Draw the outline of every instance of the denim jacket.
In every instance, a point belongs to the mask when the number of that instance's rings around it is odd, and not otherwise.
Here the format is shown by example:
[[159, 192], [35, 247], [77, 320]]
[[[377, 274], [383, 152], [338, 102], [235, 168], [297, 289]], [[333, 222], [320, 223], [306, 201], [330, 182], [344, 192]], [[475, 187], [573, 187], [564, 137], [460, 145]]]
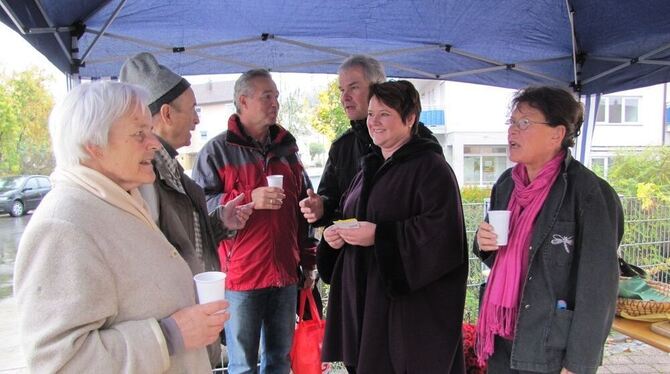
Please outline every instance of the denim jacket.
[[[522, 290], [511, 357], [511, 368], [517, 370], [547, 372], [558, 372], [563, 367], [575, 373], [595, 373], [602, 360], [603, 347], [614, 317], [618, 284], [617, 248], [623, 236], [624, 220], [620, 199], [610, 185], [571, 157], [568, 152], [561, 170], [533, 226], [528, 269]], [[503, 173], [494, 186], [491, 195], [491, 209], [507, 209], [514, 184], [510, 169]], [[494, 264], [495, 252], [480, 252], [475, 239], [473, 250], [489, 267]], [[565, 301], [567, 308], [557, 306], [559, 300]]]

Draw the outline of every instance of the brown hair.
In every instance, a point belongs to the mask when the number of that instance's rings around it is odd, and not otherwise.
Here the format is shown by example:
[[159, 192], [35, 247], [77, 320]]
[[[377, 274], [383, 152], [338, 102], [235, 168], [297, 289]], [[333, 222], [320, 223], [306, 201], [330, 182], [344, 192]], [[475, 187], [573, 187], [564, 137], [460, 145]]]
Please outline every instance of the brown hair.
[[415, 119], [410, 132], [414, 135], [418, 133], [418, 124], [421, 112], [420, 96], [417, 90], [409, 81], [402, 80], [380, 83], [371, 84], [369, 98], [370, 99], [374, 96], [386, 105], [390, 107], [399, 113], [403, 122], [407, 120], [411, 114], [415, 114]]
[[580, 134], [581, 126], [583, 122], [583, 106], [571, 93], [559, 87], [540, 86], [538, 87], [529, 87], [519, 91], [515, 95], [512, 101], [512, 108], [516, 108], [521, 103], [525, 103], [534, 108], [542, 112], [546, 118], [548, 125], [552, 127], [563, 126], [567, 129], [561, 144], [562, 149], [566, 149], [575, 145], [575, 138]]

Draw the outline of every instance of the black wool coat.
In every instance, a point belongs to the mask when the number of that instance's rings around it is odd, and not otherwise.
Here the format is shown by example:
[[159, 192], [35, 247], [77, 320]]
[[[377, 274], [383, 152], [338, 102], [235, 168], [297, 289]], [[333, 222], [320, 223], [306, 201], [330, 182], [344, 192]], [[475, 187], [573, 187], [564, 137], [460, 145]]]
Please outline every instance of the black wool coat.
[[343, 198], [342, 212], [345, 218], [353, 217], [376, 224], [375, 243], [372, 247], [345, 246], [336, 251], [322, 240], [317, 253], [318, 266], [323, 279], [331, 285], [323, 350], [323, 361], [342, 361], [348, 366], [356, 367], [357, 373], [465, 373], [461, 331], [468, 267], [467, 247], [461, 201], [455, 176], [442, 155], [440, 145], [429, 139], [414, 137], [385, 161], [376, 151], [365, 157], [362, 166]]
[[[374, 144], [368, 132], [366, 120], [350, 121], [350, 128], [333, 142], [330, 148], [327, 161], [319, 184], [317, 194], [322, 197], [324, 206], [324, 216], [312, 225], [316, 226], [323, 226], [330, 225], [332, 221], [341, 218], [341, 198], [355, 176], [361, 168], [361, 162], [363, 157], [378, 149]], [[418, 136], [432, 141], [439, 145], [437, 140], [428, 128], [419, 121], [418, 126]]]

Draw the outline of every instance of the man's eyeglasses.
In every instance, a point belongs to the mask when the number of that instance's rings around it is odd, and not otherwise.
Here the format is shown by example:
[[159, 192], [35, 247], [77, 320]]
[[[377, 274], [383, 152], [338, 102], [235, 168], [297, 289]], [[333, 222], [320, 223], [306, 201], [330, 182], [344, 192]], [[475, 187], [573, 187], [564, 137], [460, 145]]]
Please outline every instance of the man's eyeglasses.
[[506, 125], [510, 127], [514, 125], [515, 125], [521, 130], [526, 130], [530, 125], [535, 124], [543, 124], [550, 125], [550, 123], [544, 122], [533, 121], [529, 119], [525, 118], [520, 119], [515, 121], [514, 119], [510, 118], [505, 121]]

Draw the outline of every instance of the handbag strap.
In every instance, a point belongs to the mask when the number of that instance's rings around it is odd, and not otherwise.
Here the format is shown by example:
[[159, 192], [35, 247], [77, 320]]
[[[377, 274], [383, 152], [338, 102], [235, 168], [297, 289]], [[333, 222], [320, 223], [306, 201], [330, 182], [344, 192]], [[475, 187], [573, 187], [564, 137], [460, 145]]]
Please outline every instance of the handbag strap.
[[321, 321], [311, 289], [300, 289], [300, 295], [298, 317], [299, 321], [303, 320], [306, 299], [307, 301], [308, 299], [312, 320]]

